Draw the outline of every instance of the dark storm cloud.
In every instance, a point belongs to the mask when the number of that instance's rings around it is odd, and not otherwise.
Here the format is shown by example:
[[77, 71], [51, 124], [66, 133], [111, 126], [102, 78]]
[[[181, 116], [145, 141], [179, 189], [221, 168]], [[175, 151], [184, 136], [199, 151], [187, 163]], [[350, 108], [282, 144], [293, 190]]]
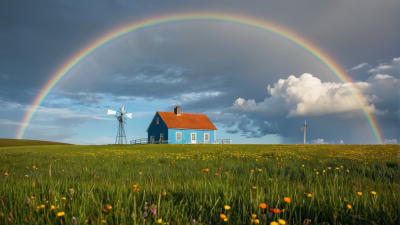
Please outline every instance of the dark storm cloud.
[[100, 99], [101, 101], [104, 97], [97, 94], [85, 93], [73, 93], [63, 92], [60, 94], [63, 98], [64, 97], [71, 99], [73, 102], [73, 104], [83, 105], [87, 105], [100, 104]]
[[[44, 82], [73, 54], [99, 36], [116, 27], [139, 18], [152, 17], [151, 12], [157, 15], [174, 12], [201, 11], [217, 11], [246, 14], [259, 18], [263, 18], [290, 28], [301, 34], [337, 57], [344, 66], [352, 66], [361, 61], [369, 62], [394, 56], [399, 34], [397, 25], [396, 1], [369, 2], [365, 4], [359, 4], [340, 1], [309, 4], [298, 2], [289, 2], [282, 1], [270, 3], [254, 3], [250, 4], [237, 1], [206, 1], [191, 3], [180, 1], [159, 2], [155, 4], [148, 2], [118, 1], [98, 1], [94, 4], [89, 2], [75, 1], [56, 1], [46, 2], [42, 1], [24, 2], [19, 3], [15, 1], [2, 3], [1, 12], [3, 18], [0, 22], [0, 40], [2, 47], [0, 54], [0, 72], [10, 75], [9, 82], [1, 82], [2, 98], [28, 104], [32, 99], [32, 95], [27, 95], [27, 91], [33, 93], [43, 86]], [[173, 58], [180, 52], [171, 51], [166, 54], [160, 54], [160, 59]], [[224, 39], [220, 39], [215, 45], [217, 50], [224, 45]], [[176, 60], [182, 61], [187, 55], [182, 54]], [[209, 32], [203, 32], [203, 36], [213, 34]], [[282, 71], [282, 74], [295, 74]], [[201, 36], [195, 32], [191, 32], [197, 36]], [[374, 51], [374, 54], [366, 54]], [[383, 13], [385, 17], [379, 16]], [[240, 71], [241, 68], [234, 68]]]
[[239, 132], [239, 130], [227, 130], [226, 133], [235, 134]]

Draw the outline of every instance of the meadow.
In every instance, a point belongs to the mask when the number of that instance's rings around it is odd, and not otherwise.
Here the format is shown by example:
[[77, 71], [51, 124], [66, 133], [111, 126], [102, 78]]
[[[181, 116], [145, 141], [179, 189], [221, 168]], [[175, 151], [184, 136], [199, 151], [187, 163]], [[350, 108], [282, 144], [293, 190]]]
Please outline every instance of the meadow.
[[0, 224], [170, 224], [371, 224], [398, 224], [398, 195], [397, 190], [399, 145], [123, 145], [87, 146], [65, 145], [0, 147]]

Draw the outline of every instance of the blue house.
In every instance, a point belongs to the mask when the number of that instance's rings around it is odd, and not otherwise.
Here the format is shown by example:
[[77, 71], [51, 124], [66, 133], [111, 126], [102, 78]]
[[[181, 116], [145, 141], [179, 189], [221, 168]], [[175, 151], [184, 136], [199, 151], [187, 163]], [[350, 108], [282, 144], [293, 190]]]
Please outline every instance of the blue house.
[[206, 115], [202, 114], [180, 113], [180, 106], [174, 107], [174, 112], [165, 112], [157, 111], [150, 124], [146, 132], [148, 133], [148, 140], [152, 143], [159, 143], [162, 141], [169, 143], [177, 144], [186, 143], [214, 143], [216, 139], [216, 128]]

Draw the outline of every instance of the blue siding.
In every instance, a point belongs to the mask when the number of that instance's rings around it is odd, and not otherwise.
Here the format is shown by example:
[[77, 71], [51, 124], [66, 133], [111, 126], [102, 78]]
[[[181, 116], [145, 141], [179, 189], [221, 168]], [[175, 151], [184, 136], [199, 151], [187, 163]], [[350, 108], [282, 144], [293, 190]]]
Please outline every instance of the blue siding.
[[[151, 139], [151, 136], [155, 136], [155, 141], [159, 141], [160, 139], [160, 134], [163, 133], [164, 135], [164, 140], [168, 140], [169, 135], [168, 134], [168, 128], [165, 123], [159, 115], [157, 112], [154, 118], [154, 119], [149, 127], [148, 132], [148, 141], [152, 140]], [[157, 119], [155, 118], [159, 118], [159, 124], [156, 124]]]
[[186, 141], [190, 141], [191, 139], [191, 133], [196, 133], [196, 137], [197, 141], [204, 141], [204, 134], [208, 132], [209, 136], [210, 143], [214, 143], [214, 130], [199, 130], [179, 129], [168, 129], [169, 143], [176, 143], [178, 144], [182, 142], [178, 141], [178, 143], [176, 140], [176, 132], [181, 132], [182, 138], [183, 144], [184, 143], [186, 143]]

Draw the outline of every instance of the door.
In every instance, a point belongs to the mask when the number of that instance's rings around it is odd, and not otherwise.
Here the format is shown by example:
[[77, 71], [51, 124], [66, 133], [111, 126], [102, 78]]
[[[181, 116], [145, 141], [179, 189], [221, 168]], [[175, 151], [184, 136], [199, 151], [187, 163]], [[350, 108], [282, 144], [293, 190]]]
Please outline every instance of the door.
[[196, 133], [191, 133], [191, 143], [196, 143]]
[[160, 135], [160, 142], [162, 145], [163, 141], [164, 135], [162, 132]]

